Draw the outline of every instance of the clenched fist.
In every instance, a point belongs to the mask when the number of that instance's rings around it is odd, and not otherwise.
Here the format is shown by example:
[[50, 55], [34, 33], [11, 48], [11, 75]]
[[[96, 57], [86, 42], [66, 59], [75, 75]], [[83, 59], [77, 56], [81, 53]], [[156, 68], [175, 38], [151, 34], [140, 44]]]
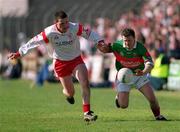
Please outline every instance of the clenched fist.
[[16, 59], [20, 57], [20, 53], [18, 52], [14, 53], [9, 53], [8, 57], [6, 58], [13, 60], [11, 59]]
[[104, 53], [108, 53], [111, 52], [110, 44], [105, 44], [104, 41], [99, 41], [97, 45], [97, 47], [100, 51]]

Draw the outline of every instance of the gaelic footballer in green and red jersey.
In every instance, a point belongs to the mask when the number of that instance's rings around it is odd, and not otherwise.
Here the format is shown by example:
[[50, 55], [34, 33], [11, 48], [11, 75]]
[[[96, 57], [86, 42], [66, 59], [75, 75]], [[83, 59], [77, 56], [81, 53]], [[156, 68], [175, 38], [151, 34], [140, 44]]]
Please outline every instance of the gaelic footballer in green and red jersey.
[[145, 66], [145, 63], [148, 63], [153, 66], [153, 62], [151, 57], [149, 53], [142, 43], [136, 41], [134, 46], [132, 50], [128, 50], [125, 45], [124, 46], [123, 40], [118, 40], [111, 45], [111, 49], [114, 54], [116, 58], [116, 67], [117, 71], [122, 68], [124, 67], [129, 68], [135, 73], [135, 70], [138, 69], [143, 70]]

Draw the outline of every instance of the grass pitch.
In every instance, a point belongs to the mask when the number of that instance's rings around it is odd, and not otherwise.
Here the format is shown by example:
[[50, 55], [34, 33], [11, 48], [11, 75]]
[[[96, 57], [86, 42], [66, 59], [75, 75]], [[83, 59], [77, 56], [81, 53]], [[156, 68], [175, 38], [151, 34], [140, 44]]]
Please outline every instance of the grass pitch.
[[38, 87], [30, 88], [31, 82], [24, 80], [0, 80], [0, 132], [180, 132], [180, 92], [166, 91], [160, 91], [155, 93], [159, 101], [161, 108], [161, 113], [167, 117], [170, 121], [155, 121], [150, 109], [148, 103], [145, 99], [141, 93], [134, 89], [131, 91], [130, 98], [129, 108], [124, 110], [115, 108], [114, 99], [116, 93], [110, 88], [91, 88], [91, 107], [94, 112], [98, 115], [98, 121], [87, 124], [83, 120], [82, 106], [81, 99], [81, 95], [80, 86], [77, 84], [75, 84], [76, 89], [75, 100], [76, 101], [74, 105], [71, 105], [66, 102], [65, 98], [62, 93], [62, 89], [60, 83], [51, 84], [47, 83], [42, 87]]

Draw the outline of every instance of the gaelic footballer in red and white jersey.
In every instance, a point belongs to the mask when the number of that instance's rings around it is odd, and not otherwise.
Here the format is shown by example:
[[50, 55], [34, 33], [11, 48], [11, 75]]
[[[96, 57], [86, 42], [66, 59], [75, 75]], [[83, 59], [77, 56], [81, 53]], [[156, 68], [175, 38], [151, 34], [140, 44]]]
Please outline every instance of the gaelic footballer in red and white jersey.
[[[69, 22], [69, 24], [67, 32], [63, 33], [61, 33], [58, 29], [56, 24], [52, 25], [48, 27], [43, 31], [42, 32], [31, 39], [24, 45], [23, 45], [19, 48], [19, 52], [20, 56], [24, 56], [26, 54], [32, 49], [37, 47], [42, 44], [45, 45], [46, 45], [47, 49], [49, 47], [48, 45], [51, 45], [53, 49], [53, 55], [52, 55], [54, 59], [58, 59], [60, 60], [67, 61], [72, 60], [77, 57], [80, 56], [81, 53], [80, 48], [80, 44], [78, 36], [80, 36], [85, 37], [83, 38], [93, 41], [96, 45], [99, 41], [104, 40], [95, 32], [94, 32], [87, 28], [83, 27], [83, 25], [76, 23]], [[50, 51], [49, 50], [49, 49], [46, 50]]]

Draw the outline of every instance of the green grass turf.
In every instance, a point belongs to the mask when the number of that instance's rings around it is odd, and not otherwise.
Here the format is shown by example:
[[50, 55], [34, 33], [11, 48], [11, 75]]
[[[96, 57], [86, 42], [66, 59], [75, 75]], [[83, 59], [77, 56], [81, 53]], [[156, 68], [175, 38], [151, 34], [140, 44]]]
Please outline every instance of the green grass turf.
[[26, 80], [0, 80], [0, 132], [157, 132], [180, 132], [180, 92], [166, 91], [162, 91], [156, 92], [157, 97], [161, 106], [162, 114], [166, 116], [170, 121], [155, 121], [150, 109], [148, 103], [145, 99], [141, 93], [134, 89], [131, 92], [130, 97], [130, 101], [128, 109], [116, 109], [114, 102], [114, 98], [116, 93], [110, 88], [91, 88], [91, 107], [94, 112], [98, 115], [98, 121], [87, 124], [83, 120], [80, 85], [75, 84], [76, 90], [75, 99], [76, 101], [74, 105], [71, 105], [66, 102], [65, 98], [62, 93], [61, 87], [58, 83], [52, 84], [47, 83], [42, 87], [38, 87], [30, 88], [31, 82]]

